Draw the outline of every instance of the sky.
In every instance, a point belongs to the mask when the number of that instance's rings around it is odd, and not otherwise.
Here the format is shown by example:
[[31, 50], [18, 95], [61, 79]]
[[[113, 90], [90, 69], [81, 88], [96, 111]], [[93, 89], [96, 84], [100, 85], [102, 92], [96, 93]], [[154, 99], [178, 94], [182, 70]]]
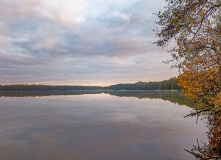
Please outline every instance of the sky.
[[166, 4], [164, 0], [65, 0], [0, 0], [0, 84], [30, 84], [69, 85], [103, 85], [103, 86], [120, 83], [134, 83], [140, 81], [144, 82], [165, 80], [178, 75], [177, 69], [170, 69], [171, 64], [165, 64], [161, 62], [170, 59], [170, 55], [165, 48], [158, 47], [152, 43], [158, 39], [153, 31], [157, 27], [155, 23], [157, 16], [153, 14], [163, 9]]

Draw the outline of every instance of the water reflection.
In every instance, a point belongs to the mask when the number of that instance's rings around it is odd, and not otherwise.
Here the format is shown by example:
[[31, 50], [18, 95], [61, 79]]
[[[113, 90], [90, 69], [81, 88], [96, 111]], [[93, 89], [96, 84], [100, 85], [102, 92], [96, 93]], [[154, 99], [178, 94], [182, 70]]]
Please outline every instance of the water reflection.
[[112, 95], [120, 97], [136, 97], [142, 99], [142, 98], [157, 99], [167, 100], [171, 102], [176, 104], [177, 103], [180, 105], [185, 105], [189, 107], [193, 107], [194, 103], [191, 101], [190, 101], [182, 95], [182, 92], [174, 91], [106, 91], [80, 90], [76, 90], [72, 91], [44, 91], [24, 92], [0, 92], [0, 97], [40, 97], [44, 96], [63, 95], [76, 95], [95, 94], [101, 94], [103, 93]]
[[209, 140], [209, 143], [204, 142], [197, 139], [197, 144], [193, 145], [192, 149], [190, 150], [184, 150], [186, 151], [194, 156], [195, 158], [203, 160], [212, 159], [216, 160], [220, 160], [221, 158], [221, 127], [220, 120], [212, 116], [207, 116], [208, 122], [207, 120], [207, 125], [209, 132], [207, 132], [207, 136]]
[[[22, 159], [20, 160], [39, 159], [45, 160], [51, 159], [74, 160], [72, 159], [85, 160], [96, 160], [100, 159], [113, 160], [131, 159], [135, 160], [152, 159], [166, 159], [170, 160], [181, 159], [193, 159], [197, 152], [191, 149], [192, 144], [196, 137], [208, 144], [212, 145], [213, 141], [211, 139], [207, 140], [204, 133], [209, 130], [204, 127], [206, 124], [200, 121], [199, 124], [195, 124], [195, 118], [182, 118], [192, 110], [186, 106], [192, 107], [192, 102], [187, 101], [180, 92], [132, 91], [128, 92], [124, 91], [77, 91], [67, 92], [56, 91], [52, 92], [10, 92], [0, 93], [1, 98], [0, 115], [0, 160]], [[185, 149], [190, 152], [185, 152]]]

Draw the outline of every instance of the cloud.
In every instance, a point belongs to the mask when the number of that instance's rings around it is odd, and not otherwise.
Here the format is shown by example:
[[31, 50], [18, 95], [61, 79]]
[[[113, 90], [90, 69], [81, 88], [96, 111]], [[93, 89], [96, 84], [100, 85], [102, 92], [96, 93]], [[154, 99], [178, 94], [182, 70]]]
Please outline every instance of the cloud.
[[[1, 83], [30, 82], [43, 82], [47, 83], [54, 82], [67, 82], [73, 84], [69, 79], [73, 79], [73, 81], [78, 83], [87, 82], [95, 83], [100, 80], [110, 84], [116, 82], [129, 82], [129, 80], [143, 80], [164, 79], [177, 74], [176, 71], [169, 71], [168, 75], [161, 76], [160, 70], [165, 68], [162, 62], [162, 55], [167, 56], [164, 58], [169, 58], [165, 51], [151, 44], [156, 39], [152, 30], [156, 27], [154, 23], [156, 17], [152, 13], [162, 9], [164, 4], [162, 0], [153, 1], [139, 0], [121, 0], [117, 1], [113, 0], [96, 0], [92, 1], [88, 0], [50, 0], [46, 1], [42, 0], [2, 0], [0, 8], [0, 65]], [[158, 77], [155, 73], [159, 73]]]

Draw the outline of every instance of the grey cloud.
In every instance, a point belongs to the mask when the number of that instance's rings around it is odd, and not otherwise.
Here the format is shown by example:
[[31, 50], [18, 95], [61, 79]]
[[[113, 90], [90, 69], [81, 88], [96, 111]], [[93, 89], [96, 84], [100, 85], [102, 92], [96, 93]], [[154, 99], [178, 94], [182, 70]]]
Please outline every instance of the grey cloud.
[[[142, 12], [140, 14], [136, 15], [135, 11], [141, 7], [138, 5], [133, 8], [131, 12], [127, 11], [127, 13], [117, 11], [109, 14], [104, 22], [98, 23], [96, 21], [100, 21], [99, 16], [98, 19], [93, 19], [95, 22], [83, 24], [85, 25], [80, 28], [76, 29], [66, 28], [52, 21], [45, 19], [39, 15], [35, 14], [32, 19], [28, 16], [21, 19], [13, 19], [15, 20], [6, 24], [10, 28], [9, 35], [15, 39], [25, 36], [24, 38], [29, 38], [28, 41], [30, 42], [15, 42], [10, 45], [14, 45], [19, 48], [23, 48], [26, 53], [31, 54], [38, 54], [43, 53], [46, 55], [54, 55], [64, 54], [64, 51], [72, 55], [84, 55], [82, 56], [93, 55], [120, 56], [125, 55], [133, 55], [142, 54], [146, 50], [148, 45], [147, 40], [144, 40], [143, 37], [148, 35], [153, 30], [146, 30], [148, 24], [144, 25], [141, 21], [145, 21], [146, 18], [140, 16], [146, 13]], [[48, 38], [50, 38], [56, 41], [50, 48], [44, 48], [41, 41]], [[125, 17], [130, 18], [127, 20], [133, 22], [126, 22]], [[83, 34], [82, 38], [79, 38], [79, 34]], [[136, 36], [136, 40], [134, 40], [133, 36]], [[74, 35], [73, 32], [78, 32]], [[100, 28], [106, 28], [103, 30]], [[60, 53], [57, 51], [63, 51]], [[109, 24], [111, 26], [106, 26]]]
[[[150, 44], [154, 39], [154, 34], [152, 30], [155, 26], [154, 22], [156, 17], [152, 13], [162, 8], [163, 4], [154, 8], [156, 2], [140, 0], [125, 7], [111, 7], [104, 9], [102, 13], [95, 16], [85, 15], [85, 20], [80, 23], [75, 23], [75, 19], [69, 23], [57, 17], [45, 16], [41, 11], [42, 0], [15, 0], [13, 1], [2, 1], [0, 8], [0, 65], [1, 83], [6, 82], [10, 83], [17, 82], [44, 82], [47, 78], [47, 82], [58, 81], [67, 81], [71, 79], [76, 81], [91, 80], [95, 81], [99, 79], [106, 81], [115, 80], [115, 82], [125, 79], [138, 79], [143, 80], [146, 78], [142, 75], [158, 77], [156, 75], [150, 74], [151, 70], [146, 68], [151, 68], [153, 72], [159, 73], [158, 70], [163, 66], [161, 63], [161, 54], [162, 50]], [[159, 5], [164, 0], [159, 0]]]

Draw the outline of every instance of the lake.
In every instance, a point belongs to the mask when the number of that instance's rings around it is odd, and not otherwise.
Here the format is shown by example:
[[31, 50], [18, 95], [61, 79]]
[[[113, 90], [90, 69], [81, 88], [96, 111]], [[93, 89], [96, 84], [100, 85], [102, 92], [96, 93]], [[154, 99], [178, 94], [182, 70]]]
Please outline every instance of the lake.
[[204, 142], [208, 141], [205, 132], [209, 131], [208, 130], [205, 122], [199, 120], [196, 125], [196, 117], [182, 118], [186, 115], [190, 113], [192, 104], [185, 99], [180, 92], [160, 91], [97, 91], [84, 91], [62, 92], [0, 92], [0, 159], [3, 160], [155, 160], [190, 160], [196, 158], [184, 150], [190, 150], [196, 143], [198, 139]]

